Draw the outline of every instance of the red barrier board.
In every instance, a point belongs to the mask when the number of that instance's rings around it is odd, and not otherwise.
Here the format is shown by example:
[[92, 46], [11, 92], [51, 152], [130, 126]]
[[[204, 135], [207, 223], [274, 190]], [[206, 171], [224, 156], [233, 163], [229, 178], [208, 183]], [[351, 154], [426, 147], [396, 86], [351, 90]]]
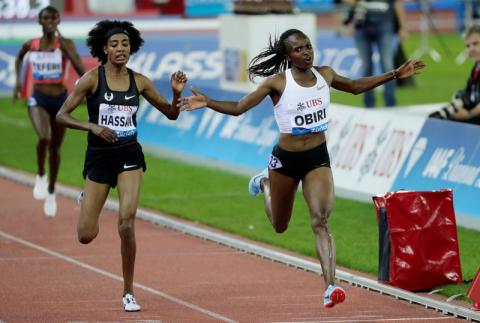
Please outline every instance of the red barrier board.
[[453, 202], [453, 190], [446, 189], [437, 191], [404, 191], [390, 192], [382, 196], [373, 197], [377, 213], [377, 219], [380, 225], [383, 214], [386, 220], [386, 229], [383, 233], [383, 238], [388, 232], [388, 237], [379, 240], [383, 243], [389, 243], [389, 248], [380, 247], [380, 251], [388, 249], [388, 252], [380, 252], [380, 256], [387, 257], [379, 262], [379, 272], [383, 264], [389, 267], [386, 275], [379, 279], [388, 284], [411, 291], [426, 290], [441, 285], [462, 282], [462, 277], [459, 253], [457, 231]]

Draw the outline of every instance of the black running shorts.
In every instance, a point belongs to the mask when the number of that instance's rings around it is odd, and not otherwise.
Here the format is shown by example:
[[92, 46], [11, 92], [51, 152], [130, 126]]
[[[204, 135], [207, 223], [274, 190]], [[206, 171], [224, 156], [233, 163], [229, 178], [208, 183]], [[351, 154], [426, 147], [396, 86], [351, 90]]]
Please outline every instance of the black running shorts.
[[327, 148], [326, 141], [324, 143], [312, 149], [306, 151], [294, 152], [285, 150], [276, 145], [274, 147], [269, 159], [269, 168], [287, 176], [292, 177], [299, 181], [303, 179], [307, 173], [316, 168], [321, 167], [330, 167], [330, 160]]
[[128, 145], [109, 149], [87, 148], [84, 165], [83, 173], [83, 177], [98, 183], [108, 184], [112, 187], [116, 187], [118, 176], [121, 172], [135, 170], [141, 168], [145, 171], [146, 169], [146, 165], [143, 152], [140, 144], [138, 142]]
[[42, 93], [38, 91], [34, 91], [31, 97], [28, 99], [27, 104], [29, 108], [38, 107], [42, 108], [48, 112], [51, 117], [55, 118], [57, 113], [60, 109], [67, 98], [67, 91], [59, 95], [53, 96]]

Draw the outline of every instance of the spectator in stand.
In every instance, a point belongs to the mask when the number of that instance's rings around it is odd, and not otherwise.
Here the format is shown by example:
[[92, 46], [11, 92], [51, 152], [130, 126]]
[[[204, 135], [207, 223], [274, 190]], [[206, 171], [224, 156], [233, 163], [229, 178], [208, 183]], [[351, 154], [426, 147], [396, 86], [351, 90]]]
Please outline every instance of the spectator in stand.
[[438, 111], [430, 114], [430, 117], [435, 118], [444, 119], [480, 125], [480, 25], [472, 25], [467, 31], [465, 35], [464, 42], [469, 56], [474, 62], [471, 72], [464, 89], [458, 91], [447, 105]]
[[[395, 49], [393, 41], [395, 34], [395, 14], [397, 14], [398, 20], [398, 34], [401, 40], [405, 36], [404, 23], [404, 12], [402, 4], [399, 0], [344, 0], [344, 2], [352, 6], [351, 17], [346, 21], [354, 23], [354, 37], [363, 67], [363, 77], [374, 74], [373, 57], [373, 53], [374, 47], [377, 47], [380, 58], [380, 66], [383, 73], [394, 69], [394, 53]], [[389, 82], [384, 85], [383, 94], [384, 102], [387, 107], [391, 107], [396, 105], [395, 90], [396, 82]], [[364, 103], [365, 107], [371, 108], [375, 106], [375, 95], [373, 89], [364, 93]]]
[[345, 4], [343, 0], [334, 0], [333, 2], [334, 8], [333, 15], [335, 26], [335, 31], [337, 36], [348, 35], [352, 34], [350, 29], [345, 22], [348, 18], [346, 18], [346, 15], [348, 15], [348, 5]]

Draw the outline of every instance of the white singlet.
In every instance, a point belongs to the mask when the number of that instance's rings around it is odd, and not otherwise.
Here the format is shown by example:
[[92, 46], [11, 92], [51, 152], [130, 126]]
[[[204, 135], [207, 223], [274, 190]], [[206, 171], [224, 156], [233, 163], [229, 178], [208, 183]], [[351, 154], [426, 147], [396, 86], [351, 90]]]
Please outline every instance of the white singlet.
[[312, 133], [317, 133], [326, 131], [328, 127], [328, 109], [330, 102], [330, 90], [328, 85], [324, 79], [314, 67], [310, 69], [315, 76], [317, 80], [316, 84], [311, 87], [304, 87], [297, 84], [292, 75], [291, 69], [285, 70], [286, 82], [285, 89], [279, 101], [274, 107], [274, 113], [277, 124], [281, 133], [289, 133], [295, 135], [302, 135]]

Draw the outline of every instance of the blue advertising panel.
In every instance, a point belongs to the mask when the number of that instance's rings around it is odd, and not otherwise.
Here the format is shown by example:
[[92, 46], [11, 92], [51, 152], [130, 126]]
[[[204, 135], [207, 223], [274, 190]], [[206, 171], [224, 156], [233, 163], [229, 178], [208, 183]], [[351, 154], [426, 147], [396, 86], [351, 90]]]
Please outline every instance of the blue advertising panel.
[[[265, 99], [260, 105], [240, 116], [231, 116], [217, 113], [210, 109], [201, 109], [190, 112], [181, 112], [177, 121], [171, 121], [147, 103], [142, 106], [137, 116], [137, 121], [139, 132], [139, 140], [143, 143], [154, 146], [172, 149], [196, 157], [201, 157], [253, 169], [258, 169], [266, 167], [269, 154], [278, 137], [278, 130], [274, 118], [270, 99]], [[235, 101], [241, 98], [244, 94], [228, 91], [221, 91], [215, 88], [205, 87], [199, 87], [198, 90], [219, 100]], [[159, 81], [155, 83], [162, 93], [169, 96], [168, 100], [171, 100], [171, 91], [169, 83]], [[183, 95], [189, 95], [190, 90], [185, 90]]]
[[218, 16], [219, 14], [230, 13], [233, 11], [233, 0], [185, 0], [185, 12], [186, 16], [191, 17], [214, 16]]
[[403, 189], [420, 191], [447, 188], [454, 189], [454, 202], [456, 211], [462, 214], [480, 218], [480, 209], [476, 203], [480, 198], [480, 141], [480, 127], [461, 123], [432, 119], [427, 120], [392, 186], [392, 191]]
[[333, 12], [334, 10], [334, 1], [332, 0], [294, 0], [293, 5], [300, 10], [304, 12]]
[[[169, 78], [171, 73], [179, 69], [183, 70], [194, 84], [202, 83], [212, 87], [219, 85], [221, 75], [224, 70], [222, 53], [219, 48], [219, 41], [217, 32], [200, 32], [196, 33], [180, 33], [174, 34], [170, 33], [150, 35], [145, 36], [145, 43], [141, 50], [130, 59], [129, 66], [135, 70], [148, 76], [154, 80], [165, 80]], [[361, 71], [361, 64], [356, 47], [352, 38], [338, 36], [332, 31], [319, 31], [316, 38], [315, 65], [327, 65], [333, 68], [338, 74], [352, 78], [360, 77]], [[238, 62], [241, 58], [237, 52], [228, 59]], [[374, 58], [378, 63], [378, 58], [375, 54]]]
[[16, 55], [19, 50], [22, 43], [19, 41], [0, 42], [0, 94], [5, 94], [6, 92], [9, 96], [12, 93], [15, 82], [15, 59]]
[[[129, 67], [140, 73], [144, 74], [154, 80], [168, 80], [171, 74], [177, 70], [183, 70], [193, 84], [204, 84], [210, 87], [218, 86], [224, 69], [222, 53], [219, 48], [218, 32], [166, 32], [160, 33], [143, 35], [145, 42], [140, 51], [132, 56], [129, 63]], [[318, 31], [316, 40], [317, 46], [315, 54], [315, 65], [330, 65], [338, 74], [352, 78], [360, 77], [361, 65], [356, 47], [352, 38], [336, 36], [333, 31]], [[0, 93], [11, 93], [15, 79], [15, 73], [14, 64], [16, 55], [23, 41], [16, 40], [14, 41], [0, 41]], [[90, 54], [84, 39], [76, 39], [75, 42], [80, 56], [89, 58]], [[235, 57], [237, 61], [242, 57]]]
[[187, 75], [189, 80], [197, 83], [205, 83], [211, 86], [215, 86], [219, 84], [219, 80], [223, 69], [222, 64], [222, 57], [219, 47], [217, 32], [179, 33], [171, 33], [148, 35], [144, 36], [145, 42], [140, 51], [131, 57], [128, 66], [134, 70], [147, 76], [153, 80], [168, 80], [171, 74], [178, 70], [183, 70]]

